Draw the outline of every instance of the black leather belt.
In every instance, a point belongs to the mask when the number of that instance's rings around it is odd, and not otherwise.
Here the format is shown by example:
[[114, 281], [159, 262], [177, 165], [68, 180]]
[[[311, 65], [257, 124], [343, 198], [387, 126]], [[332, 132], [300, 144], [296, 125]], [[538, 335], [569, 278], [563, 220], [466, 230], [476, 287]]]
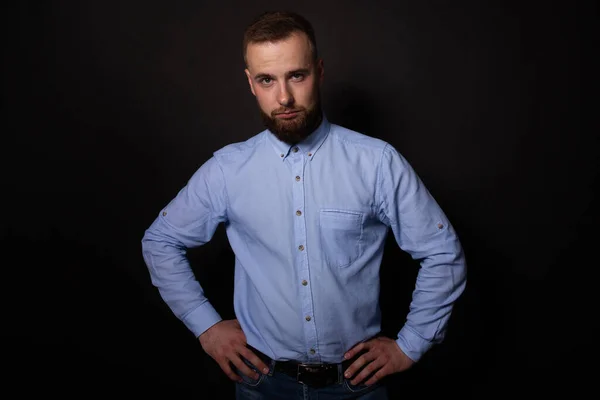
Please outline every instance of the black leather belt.
[[[348, 367], [352, 364], [359, 355], [352, 359], [344, 361], [340, 363], [325, 363], [317, 364], [300, 362], [291, 360], [287, 361], [275, 361], [273, 364], [273, 371], [285, 374], [295, 379], [300, 383], [315, 387], [323, 387], [328, 385], [342, 383], [343, 381], [343, 374]], [[255, 348], [248, 346], [259, 358], [269, 366], [273, 360], [269, 357]]]

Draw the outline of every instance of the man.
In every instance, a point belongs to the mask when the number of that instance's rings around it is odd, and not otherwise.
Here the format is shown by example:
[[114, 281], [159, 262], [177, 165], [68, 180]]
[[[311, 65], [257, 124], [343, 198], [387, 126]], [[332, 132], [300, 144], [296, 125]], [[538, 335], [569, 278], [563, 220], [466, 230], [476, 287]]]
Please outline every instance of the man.
[[[432, 345], [442, 340], [453, 305], [465, 288], [466, 266], [462, 248], [452, 225], [407, 161], [388, 143], [330, 123], [321, 110], [320, 88], [325, 68], [318, 54], [314, 32], [309, 22], [295, 13], [274, 12], [263, 14], [246, 29], [244, 40], [245, 73], [267, 129], [244, 142], [225, 146], [204, 163], [172, 201], [164, 208], [142, 238], [143, 254], [154, 283], [173, 312], [198, 338], [202, 347], [236, 383], [237, 399], [308, 398], [316, 393], [319, 399], [387, 399], [382, 377], [409, 369]], [[379, 270], [385, 240], [390, 228], [401, 248], [421, 263], [407, 320], [395, 339], [380, 335]], [[235, 258], [234, 320], [223, 320], [205, 296], [185, 257], [186, 248], [207, 244], [220, 222], [224, 224]]]

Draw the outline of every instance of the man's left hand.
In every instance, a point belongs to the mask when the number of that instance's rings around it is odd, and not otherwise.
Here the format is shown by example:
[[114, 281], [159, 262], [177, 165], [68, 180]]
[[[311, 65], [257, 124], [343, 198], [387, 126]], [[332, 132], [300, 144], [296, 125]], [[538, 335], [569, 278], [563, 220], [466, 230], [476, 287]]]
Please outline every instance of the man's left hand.
[[[347, 378], [354, 378], [349, 382], [353, 385], [357, 385], [364, 381], [368, 376], [372, 376], [364, 383], [367, 385], [372, 385], [388, 375], [409, 369], [414, 363], [400, 348], [394, 340], [386, 337], [378, 337], [367, 341], [359, 343], [345, 354], [345, 359], [350, 359], [362, 351], [366, 352], [356, 359], [346, 371], [344, 375]], [[358, 375], [354, 376], [358, 370], [361, 370]]]

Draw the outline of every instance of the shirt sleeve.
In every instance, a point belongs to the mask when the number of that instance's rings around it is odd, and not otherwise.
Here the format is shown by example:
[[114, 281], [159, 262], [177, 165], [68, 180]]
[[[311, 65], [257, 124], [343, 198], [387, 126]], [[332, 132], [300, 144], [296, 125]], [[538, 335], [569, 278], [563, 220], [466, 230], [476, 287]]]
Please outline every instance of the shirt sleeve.
[[152, 283], [157, 287], [162, 298], [172, 311], [196, 337], [222, 319], [207, 299], [200, 284], [196, 279], [186, 256], [186, 249], [203, 245], [211, 239], [219, 223], [227, 221], [227, 196], [223, 173], [216, 159], [212, 157], [200, 167], [180, 191], [160, 212], [149, 228], [145, 232], [141, 242], [143, 258], [149, 270]]
[[466, 264], [464, 254], [458, 237], [453, 227], [440, 207], [406, 159], [388, 144], [382, 154], [379, 176], [378, 194], [380, 219], [390, 227], [400, 248], [420, 263], [412, 299], [406, 321], [399, 333], [396, 342], [404, 353], [414, 361], [418, 361], [431, 346], [442, 341], [454, 303], [464, 290], [466, 283]]

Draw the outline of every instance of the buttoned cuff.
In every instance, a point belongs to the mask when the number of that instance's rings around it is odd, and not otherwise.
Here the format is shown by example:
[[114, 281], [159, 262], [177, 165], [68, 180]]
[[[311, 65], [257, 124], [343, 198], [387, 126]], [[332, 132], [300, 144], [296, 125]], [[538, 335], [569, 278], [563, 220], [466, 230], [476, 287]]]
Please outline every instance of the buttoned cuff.
[[222, 321], [222, 318], [208, 301], [207, 301], [185, 316], [182, 321], [189, 330], [197, 337], [198, 337], [208, 329], [218, 322]]
[[429, 341], [424, 339], [418, 335], [411, 329], [405, 326], [400, 330], [396, 342], [400, 348], [409, 358], [415, 362], [418, 362], [423, 355], [432, 347], [433, 343]]

